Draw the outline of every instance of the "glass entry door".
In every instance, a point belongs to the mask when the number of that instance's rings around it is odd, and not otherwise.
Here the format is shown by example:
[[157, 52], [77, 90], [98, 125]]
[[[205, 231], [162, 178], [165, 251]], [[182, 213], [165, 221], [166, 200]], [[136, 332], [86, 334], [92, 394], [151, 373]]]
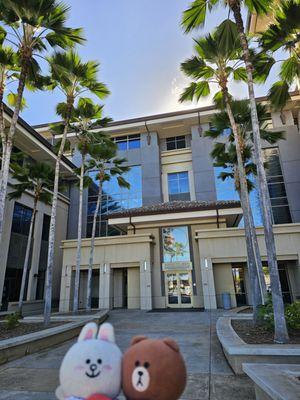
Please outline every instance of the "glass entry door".
[[183, 307], [192, 307], [192, 281], [190, 272], [166, 272], [166, 282], [167, 302], [167, 306], [176, 308]]

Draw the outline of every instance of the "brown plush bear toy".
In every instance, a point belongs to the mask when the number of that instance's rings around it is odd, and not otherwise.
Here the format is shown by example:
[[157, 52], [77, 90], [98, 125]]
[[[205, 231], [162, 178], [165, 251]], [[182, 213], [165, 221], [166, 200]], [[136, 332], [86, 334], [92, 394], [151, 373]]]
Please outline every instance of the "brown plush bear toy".
[[131, 346], [125, 353], [123, 358], [122, 373], [122, 388], [125, 395], [128, 400], [175, 400], [179, 399], [185, 388], [186, 382], [186, 368], [177, 343], [172, 339], [168, 338], [160, 340], [150, 339], [143, 336], [137, 336], [132, 339]]

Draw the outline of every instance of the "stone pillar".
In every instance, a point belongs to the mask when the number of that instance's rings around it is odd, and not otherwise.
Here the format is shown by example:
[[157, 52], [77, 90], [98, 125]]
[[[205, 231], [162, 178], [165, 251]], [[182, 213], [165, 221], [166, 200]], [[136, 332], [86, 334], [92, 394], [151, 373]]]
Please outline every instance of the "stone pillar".
[[150, 261], [144, 260], [140, 262], [140, 294], [141, 306], [141, 310], [152, 310], [152, 292], [151, 271], [151, 265]]
[[62, 268], [61, 281], [60, 297], [59, 306], [59, 312], [69, 312], [70, 310], [71, 293], [72, 283], [72, 266], [68, 265], [64, 265]]
[[33, 238], [33, 243], [31, 263], [29, 273], [28, 279], [27, 300], [35, 300], [36, 298], [37, 276], [39, 268], [39, 264], [41, 244], [42, 236], [44, 213], [40, 211], [37, 211], [36, 216], [34, 233]]
[[111, 309], [112, 307], [112, 281], [111, 277], [112, 273], [112, 270], [109, 263], [104, 263], [100, 266], [99, 285], [99, 308], [102, 309]]
[[202, 281], [203, 290], [204, 304], [204, 308], [207, 309], [215, 309], [217, 308], [216, 297], [215, 287], [214, 283], [214, 279], [213, 266], [211, 258], [201, 258], [200, 261], [200, 266]]

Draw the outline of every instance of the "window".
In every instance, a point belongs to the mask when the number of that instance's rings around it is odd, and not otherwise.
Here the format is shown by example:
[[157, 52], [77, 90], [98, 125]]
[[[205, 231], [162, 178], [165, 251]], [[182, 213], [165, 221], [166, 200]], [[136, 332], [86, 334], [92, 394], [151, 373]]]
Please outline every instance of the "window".
[[163, 241], [163, 259], [164, 263], [173, 262], [190, 261], [189, 235], [187, 226], [183, 226], [179, 227], [171, 227], [162, 229]]
[[187, 147], [186, 144], [186, 136], [178, 136], [174, 137], [171, 137], [166, 139], [166, 146], [167, 150], [169, 150], [182, 149]]
[[274, 224], [288, 223], [292, 222], [291, 216], [289, 208], [283, 176], [280, 161], [278, 148], [271, 148], [263, 150], [264, 158], [265, 163], [266, 161], [266, 173], [268, 185], [269, 193], [271, 201], [273, 216]]
[[[102, 217], [111, 212], [138, 207], [142, 206], [142, 175], [141, 166], [132, 166], [130, 170], [122, 176], [130, 183], [130, 189], [123, 188], [119, 187], [116, 177], [111, 177], [111, 180], [104, 182], [102, 200], [96, 230], [96, 236], [112, 236], [121, 234], [121, 231], [107, 225], [107, 221]], [[94, 184], [89, 188], [88, 205], [87, 236], [90, 237], [91, 235], [93, 221], [93, 217], [96, 206], [98, 189], [98, 182], [95, 178], [97, 172], [91, 172], [90, 175], [94, 180]]]
[[[226, 169], [222, 167], [214, 167], [215, 182], [217, 195], [217, 200], [240, 200], [238, 193], [235, 189], [234, 180], [229, 178], [223, 181], [219, 178], [221, 172], [230, 172], [229, 168]], [[250, 203], [253, 215], [255, 226], [262, 226], [262, 218], [259, 203], [258, 190], [254, 187], [254, 189], [249, 193]], [[243, 218], [240, 222], [239, 226], [244, 226]], [[255, 177], [250, 178], [255, 184]]]
[[114, 140], [118, 147], [118, 150], [121, 151], [135, 149], [140, 148], [140, 134], [135, 134], [137, 135], [129, 135], [125, 136], [115, 137]]
[[[32, 214], [32, 209], [31, 209], [16, 202], [14, 208], [8, 255], [6, 267], [2, 300], [2, 309], [7, 309], [7, 306], [10, 301], [17, 301], [19, 298], [25, 257], [29, 231]], [[31, 265], [32, 248], [31, 247], [29, 262], [29, 269]], [[25, 295], [27, 290], [27, 284], [26, 282]]]
[[14, 208], [13, 218], [12, 222], [12, 226], [11, 230], [13, 233], [17, 233], [23, 235], [28, 235], [29, 233], [30, 225], [32, 214], [32, 209], [16, 202]]
[[168, 185], [169, 201], [180, 200], [190, 200], [189, 181], [188, 172], [179, 172], [177, 173], [169, 173], [168, 176]]

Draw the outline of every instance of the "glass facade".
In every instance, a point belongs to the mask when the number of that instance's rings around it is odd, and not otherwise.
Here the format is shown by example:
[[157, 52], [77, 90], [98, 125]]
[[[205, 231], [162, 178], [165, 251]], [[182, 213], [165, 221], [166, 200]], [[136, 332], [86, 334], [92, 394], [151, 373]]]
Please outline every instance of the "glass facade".
[[[234, 180], [229, 178], [224, 181], [218, 178], [218, 177], [222, 171], [228, 172], [221, 167], [215, 167], [214, 169], [216, 189], [217, 195], [217, 200], [240, 200], [238, 194], [235, 189]], [[252, 211], [255, 225], [260, 227], [262, 224], [262, 218], [259, 203], [258, 191], [255, 187], [249, 194]], [[240, 222], [239, 226], [243, 226], [243, 218]], [[252, 179], [254, 182], [254, 177]]]
[[263, 151], [264, 155], [264, 159], [266, 163], [266, 171], [268, 186], [271, 202], [274, 222], [275, 224], [288, 223], [292, 222], [291, 216], [288, 203], [282, 170], [280, 162], [279, 152], [279, 148], [270, 148]]
[[140, 134], [135, 134], [137, 135], [129, 135], [125, 136], [115, 137], [114, 140], [118, 147], [118, 150], [121, 151], [127, 150], [140, 148], [141, 141], [140, 138]]
[[167, 150], [169, 150], [182, 149], [187, 147], [186, 144], [186, 136], [176, 136], [178, 137], [174, 137], [166, 138], [166, 146]]
[[[10, 241], [5, 276], [2, 300], [2, 308], [5, 309], [10, 301], [18, 301], [21, 285], [23, 270], [25, 256], [32, 213], [33, 210], [21, 204], [16, 202], [14, 206]], [[29, 265], [30, 267], [31, 261], [30, 260]]]
[[190, 200], [189, 179], [188, 172], [179, 172], [177, 173], [169, 173], [168, 176], [168, 187], [169, 201], [178, 200]]
[[[109, 227], [104, 219], [99, 217], [106, 215], [111, 212], [116, 211], [138, 207], [142, 206], [142, 173], [141, 166], [132, 166], [130, 170], [123, 175], [124, 179], [130, 183], [130, 189], [119, 187], [116, 177], [112, 176], [110, 181], [103, 182], [103, 190], [102, 201], [96, 228], [96, 236], [106, 236], [119, 235], [121, 232], [112, 227]], [[97, 174], [96, 172], [91, 172], [90, 175], [94, 180], [94, 184], [89, 188], [88, 201], [87, 235], [87, 238], [91, 236], [94, 212], [96, 207], [98, 188], [98, 182], [95, 178]]]
[[163, 245], [163, 259], [164, 263], [171, 262], [190, 261], [191, 257], [190, 258], [189, 237], [188, 230], [187, 226], [182, 226], [180, 227], [170, 227], [162, 229]]

